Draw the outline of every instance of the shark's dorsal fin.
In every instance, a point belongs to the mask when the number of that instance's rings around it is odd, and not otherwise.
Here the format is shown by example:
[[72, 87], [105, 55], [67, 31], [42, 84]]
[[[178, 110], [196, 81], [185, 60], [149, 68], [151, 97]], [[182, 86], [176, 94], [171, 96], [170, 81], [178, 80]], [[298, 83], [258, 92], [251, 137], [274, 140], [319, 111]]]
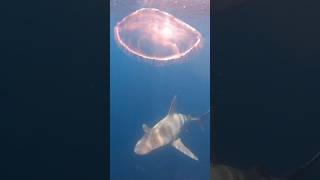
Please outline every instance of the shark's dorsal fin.
[[145, 133], [149, 133], [150, 132], [150, 128], [145, 124], [142, 125], [143, 130]]
[[170, 108], [168, 114], [169, 115], [174, 114], [176, 111], [176, 95], [175, 95], [172, 100], [171, 103]]
[[195, 160], [198, 160], [198, 158], [185, 146], [182, 142], [180, 138], [178, 139], [176, 139], [172, 144], [173, 148], [174, 147], [181, 152], [186, 155]]

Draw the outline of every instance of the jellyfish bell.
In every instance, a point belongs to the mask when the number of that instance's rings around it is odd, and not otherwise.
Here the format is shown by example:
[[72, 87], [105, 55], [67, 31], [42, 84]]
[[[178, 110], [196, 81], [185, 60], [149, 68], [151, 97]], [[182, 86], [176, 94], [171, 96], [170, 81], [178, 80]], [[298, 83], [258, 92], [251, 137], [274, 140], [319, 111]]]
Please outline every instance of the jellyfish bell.
[[167, 39], [172, 38], [173, 32], [172, 34], [172, 30], [168, 27], [164, 27], [161, 31], [161, 36]]
[[154, 8], [142, 8], [125, 17], [115, 26], [114, 31], [115, 39], [119, 45], [130, 53], [147, 60], [165, 61], [178, 60], [190, 53], [194, 49], [200, 46], [201, 38], [201, 34], [196, 29], [179, 19], [170, 14]]

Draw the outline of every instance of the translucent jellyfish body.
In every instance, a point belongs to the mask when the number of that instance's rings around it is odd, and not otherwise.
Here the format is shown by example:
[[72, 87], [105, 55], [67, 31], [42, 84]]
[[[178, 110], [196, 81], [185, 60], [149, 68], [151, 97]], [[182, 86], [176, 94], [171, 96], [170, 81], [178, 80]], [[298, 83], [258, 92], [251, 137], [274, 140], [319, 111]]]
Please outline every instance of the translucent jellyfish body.
[[125, 17], [115, 26], [114, 31], [116, 41], [125, 49], [129, 52], [142, 58], [147, 60], [168, 61], [178, 59], [188, 54], [195, 48], [200, 45], [201, 35], [196, 29], [168, 13], [152, 8], [142, 8]]

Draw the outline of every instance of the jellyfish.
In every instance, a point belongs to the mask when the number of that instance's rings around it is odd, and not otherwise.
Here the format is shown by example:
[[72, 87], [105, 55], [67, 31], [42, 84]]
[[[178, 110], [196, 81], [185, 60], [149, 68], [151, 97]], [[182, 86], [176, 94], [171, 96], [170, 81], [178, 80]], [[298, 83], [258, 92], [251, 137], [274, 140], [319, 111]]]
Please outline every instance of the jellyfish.
[[130, 53], [147, 60], [165, 61], [176, 60], [182, 58], [192, 51], [192, 50], [200, 45], [201, 37], [201, 33], [191, 26], [168, 13], [154, 8], [142, 8], [125, 17], [119, 22], [118, 22], [114, 28], [115, 39], [118, 44]]

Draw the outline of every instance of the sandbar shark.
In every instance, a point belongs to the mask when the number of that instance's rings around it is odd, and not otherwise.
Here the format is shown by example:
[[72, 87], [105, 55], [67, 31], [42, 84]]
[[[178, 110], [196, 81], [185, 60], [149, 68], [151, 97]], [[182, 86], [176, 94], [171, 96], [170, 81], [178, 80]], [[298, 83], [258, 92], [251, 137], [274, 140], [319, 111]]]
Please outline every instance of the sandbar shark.
[[139, 155], [145, 155], [156, 149], [167, 145], [171, 145], [184, 154], [195, 160], [199, 160], [197, 156], [192, 153], [183, 143], [179, 135], [182, 129], [187, 122], [194, 121], [200, 121], [210, 112], [208, 111], [203, 115], [197, 118], [190, 115], [186, 115], [176, 112], [176, 96], [174, 96], [172, 100], [168, 114], [155, 125], [151, 128], [144, 124], [142, 126], [144, 133], [143, 137], [136, 143], [134, 150], [135, 153]]

